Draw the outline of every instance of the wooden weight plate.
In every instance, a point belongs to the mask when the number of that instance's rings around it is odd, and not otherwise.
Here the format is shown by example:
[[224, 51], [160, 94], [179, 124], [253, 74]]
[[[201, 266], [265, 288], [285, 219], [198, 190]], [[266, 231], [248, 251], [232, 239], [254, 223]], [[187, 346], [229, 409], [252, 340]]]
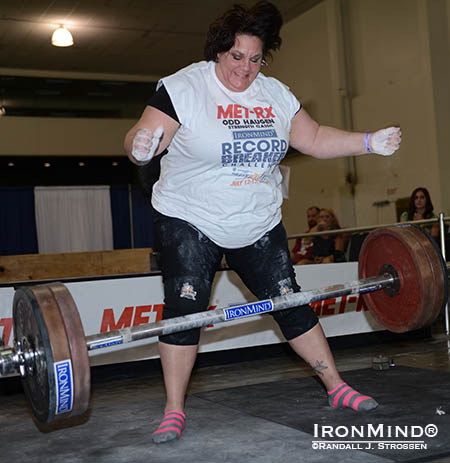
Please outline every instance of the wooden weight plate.
[[87, 346], [83, 327], [79, 313], [71, 294], [65, 285], [61, 283], [53, 283], [48, 285], [56, 301], [62, 316], [70, 347], [74, 373], [74, 401], [71, 416], [76, 416], [84, 413], [87, 409], [89, 405], [91, 385], [90, 366]]
[[22, 346], [25, 367], [21, 371], [25, 394], [31, 406], [33, 413], [37, 420], [43, 423], [49, 423], [55, 419], [73, 416], [75, 411], [79, 414], [82, 407], [77, 402], [77, 395], [74, 388], [78, 382], [77, 378], [78, 373], [75, 369], [70, 344], [62, 314], [51, 289], [46, 285], [18, 289], [15, 294], [13, 304], [13, 320], [16, 345]]
[[430, 237], [416, 226], [404, 225], [396, 227], [379, 229], [370, 233], [362, 245], [359, 260], [359, 278], [366, 278], [383, 273], [383, 267], [390, 264], [396, 271], [400, 281], [399, 291], [394, 295], [390, 295], [388, 290], [369, 293], [362, 295], [369, 309], [384, 327], [393, 332], [404, 332], [421, 328], [434, 319], [440, 311], [448, 290], [446, 268], [437, 249], [430, 241]]
[[428, 232], [423, 227], [415, 226], [411, 226], [411, 232], [415, 233], [418, 240], [424, 249], [424, 250], [429, 261], [430, 268], [433, 274], [433, 280], [434, 284], [433, 291], [435, 297], [427, 312], [428, 316], [425, 322], [426, 325], [435, 321], [435, 320], [448, 303], [449, 289], [447, 267], [446, 263], [443, 258], [442, 253], [436, 242]]
[[424, 307], [423, 318], [418, 328], [425, 326], [432, 322], [436, 317], [442, 306], [443, 293], [444, 295], [449, 286], [444, 284], [444, 275], [440, 263], [440, 253], [437, 247], [433, 246], [431, 236], [419, 227], [409, 225], [405, 230], [411, 237], [411, 242], [415, 242], [416, 252], [425, 257], [428, 262], [428, 266], [423, 262], [422, 272], [425, 272], [424, 268], [426, 268], [427, 276], [431, 274], [430, 281], [433, 283], [429, 289], [429, 296]]
[[412, 225], [404, 226], [405, 232], [409, 233], [418, 248], [420, 247], [428, 262], [428, 269], [431, 275], [432, 286], [430, 287], [431, 297], [428, 301], [427, 305], [424, 309], [424, 317], [421, 326], [425, 326], [433, 322], [447, 303], [448, 299], [448, 282], [447, 267], [440, 250], [437, 244], [428, 232], [424, 228]]

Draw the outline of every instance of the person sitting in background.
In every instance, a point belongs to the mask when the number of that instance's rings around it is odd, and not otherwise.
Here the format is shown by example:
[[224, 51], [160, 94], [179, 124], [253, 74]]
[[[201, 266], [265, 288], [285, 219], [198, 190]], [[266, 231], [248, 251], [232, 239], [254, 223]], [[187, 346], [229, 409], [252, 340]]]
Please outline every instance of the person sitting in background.
[[[308, 238], [297, 238], [294, 246], [291, 251], [291, 260], [294, 265], [301, 260], [310, 258], [312, 253], [313, 242], [313, 238]], [[320, 210], [317, 206], [313, 206], [308, 208], [306, 212], [308, 225], [308, 229], [306, 233], [310, 232], [311, 228], [317, 225], [317, 221]]]
[[[410, 197], [409, 206], [408, 210], [403, 212], [400, 217], [400, 222], [404, 222], [428, 219], [437, 217], [434, 213], [434, 207], [432, 203], [430, 195], [427, 189], [423, 187], [419, 187], [414, 189]], [[439, 223], [424, 226], [434, 239], [438, 241], [439, 235]]]
[[[346, 247], [347, 241], [343, 235], [324, 235], [314, 237], [312, 251], [310, 258], [299, 260], [298, 265], [318, 263], [345, 262], [344, 252]], [[310, 230], [310, 233], [323, 231], [340, 229], [341, 227], [337, 218], [333, 210], [331, 209], [322, 208], [319, 213], [317, 225]]]

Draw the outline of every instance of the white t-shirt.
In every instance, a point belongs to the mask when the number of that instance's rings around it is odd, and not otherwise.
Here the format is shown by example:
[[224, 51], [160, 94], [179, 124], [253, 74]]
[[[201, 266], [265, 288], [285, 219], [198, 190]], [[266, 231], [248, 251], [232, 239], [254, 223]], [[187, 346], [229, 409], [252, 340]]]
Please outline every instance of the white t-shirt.
[[182, 219], [192, 224], [219, 246], [226, 248], [239, 248], [252, 244], [273, 228], [280, 222], [282, 198], [281, 187], [282, 178], [278, 165], [288, 148], [291, 120], [301, 106], [299, 102], [284, 84], [260, 73], [248, 89], [242, 92], [233, 92], [224, 87], [216, 75], [214, 62], [203, 61], [189, 66], [161, 80], [158, 85], [164, 84], [174, 107], [181, 125], [168, 148], [168, 152], [161, 161], [161, 177], [153, 187], [152, 203], [156, 210], [165, 215]]

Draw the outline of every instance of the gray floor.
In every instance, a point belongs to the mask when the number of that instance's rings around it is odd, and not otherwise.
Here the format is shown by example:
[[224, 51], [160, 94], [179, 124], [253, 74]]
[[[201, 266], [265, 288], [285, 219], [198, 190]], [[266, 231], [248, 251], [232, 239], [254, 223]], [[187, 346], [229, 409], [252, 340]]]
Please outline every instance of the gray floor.
[[[254, 463], [291, 462], [329, 462], [335, 460], [342, 462], [383, 462], [394, 461], [357, 450], [313, 450], [312, 445], [313, 436], [288, 427], [217, 404], [211, 410], [211, 403], [192, 394], [291, 378], [307, 377], [312, 373], [303, 362], [291, 356], [286, 356], [195, 369], [187, 397], [188, 424], [181, 440], [174, 443], [157, 446], [151, 443], [151, 433], [159, 422], [164, 401], [164, 393], [161, 375], [157, 371], [144, 376], [134, 377], [108, 378], [93, 383], [91, 407], [87, 414], [74, 420], [45, 427], [38, 427], [31, 418], [23, 394], [0, 395], [0, 449], [1, 461], [54, 462], [162, 462], [177, 461], [206, 463], [219, 462]], [[449, 344], [442, 323], [435, 325], [433, 338], [376, 345], [355, 349], [335, 349], [336, 362], [342, 372], [370, 367], [373, 357], [380, 353], [394, 359], [395, 365], [413, 366], [431, 370], [450, 371]], [[448, 457], [428, 461], [439, 462], [450, 461]], [[450, 413], [450, 404], [443, 404], [443, 409]]]

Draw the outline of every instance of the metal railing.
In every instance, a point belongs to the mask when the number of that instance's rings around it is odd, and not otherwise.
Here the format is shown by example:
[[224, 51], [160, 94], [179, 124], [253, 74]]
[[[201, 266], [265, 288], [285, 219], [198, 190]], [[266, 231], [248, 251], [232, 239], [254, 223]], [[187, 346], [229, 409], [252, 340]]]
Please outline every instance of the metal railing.
[[290, 235], [288, 237], [289, 240], [299, 238], [315, 236], [328, 235], [351, 234], [360, 233], [374, 230], [379, 228], [383, 228], [401, 225], [402, 224], [412, 224], [417, 225], [439, 223], [441, 222], [441, 214], [442, 216], [442, 223], [446, 222], [450, 222], [450, 217], [446, 217], [441, 213], [439, 217], [435, 218], [413, 221], [376, 225], [355, 227], [351, 228], [344, 228], [340, 229], [309, 233], [305, 233]]
[[[348, 235], [359, 234], [365, 232], [369, 232], [376, 229], [396, 226], [406, 224], [421, 225], [438, 223], [440, 230], [440, 240], [441, 250], [444, 261], [446, 261], [445, 229], [444, 225], [446, 222], [450, 222], [450, 217], [445, 217], [443, 213], [440, 213], [438, 217], [434, 218], [421, 220], [387, 224], [377, 225], [346, 228], [334, 230], [329, 230], [318, 232], [305, 233], [290, 235], [288, 236], [288, 240], [300, 238], [309, 238], [313, 236], [321, 236], [340, 235], [344, 234]], [[445, 325], [446, 335], [450, 336], [450, 321], [449, 306], [447, 302], [444, 310], [445, 316]]]

